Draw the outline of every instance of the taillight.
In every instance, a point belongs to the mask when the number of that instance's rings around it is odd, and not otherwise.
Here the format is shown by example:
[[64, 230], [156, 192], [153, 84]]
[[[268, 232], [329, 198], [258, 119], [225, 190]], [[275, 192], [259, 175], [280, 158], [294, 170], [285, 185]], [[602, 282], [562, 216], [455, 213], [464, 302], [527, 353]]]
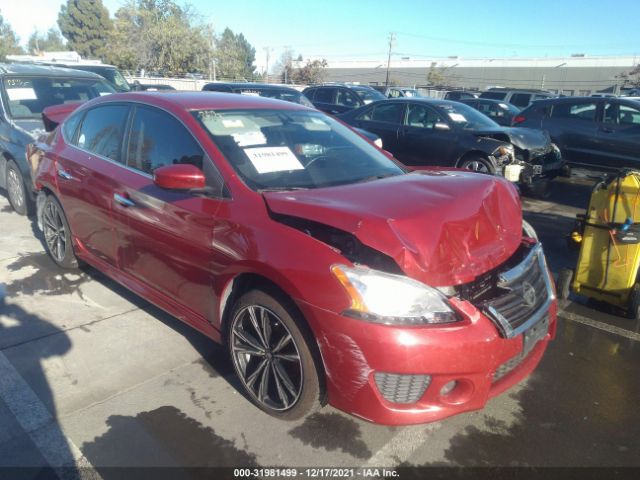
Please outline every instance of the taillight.
[[514, 117], [512, 123], [514, 125], [524, 122], [526, 119], [526, 117], [522, 115], [518, 115]]

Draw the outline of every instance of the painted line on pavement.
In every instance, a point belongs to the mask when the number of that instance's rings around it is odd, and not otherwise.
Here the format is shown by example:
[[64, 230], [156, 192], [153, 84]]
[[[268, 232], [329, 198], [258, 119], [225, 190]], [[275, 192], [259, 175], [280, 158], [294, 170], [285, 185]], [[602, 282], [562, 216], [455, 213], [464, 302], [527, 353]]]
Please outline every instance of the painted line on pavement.
[[417, 426], [403, 427], [401, 431], [394, 436], [367, 461], [363, 468], [372, 467], [397, 467], [398, 464], [406, 462], [415, 451], [427, 442], [428, 438], [434, 433], [441, 428], [441, 423], [435, 423], [424, 426]]
[[567, 320], [585, 325], [616, 335], [621, 336], [636, 341], [640, 341], [640, 334], [635, 332], [624, 329], [616, 326], [590, 319], [581, 315], [559, 309], [558, 316], [566, 320]]
[[0, 397], [12, 413], [22, 428], [39, 450], [43, 457], [61, 479], [73, 479], [82, 478], [88, 475], [95, 480], [101, 478], [71, 439], [65, 436], [55, 419], [24, 379], [0, 350]]

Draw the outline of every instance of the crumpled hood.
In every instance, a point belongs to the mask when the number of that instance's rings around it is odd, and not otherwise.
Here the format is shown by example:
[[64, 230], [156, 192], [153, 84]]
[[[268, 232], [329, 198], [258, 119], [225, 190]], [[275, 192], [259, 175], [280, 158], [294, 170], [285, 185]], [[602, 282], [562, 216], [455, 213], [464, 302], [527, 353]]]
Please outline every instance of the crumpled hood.
[[512, 255], [520, 244], [522, 235], [522, 218], [520, 202], [515, 188], [505, 179], [458, 170], [427, 170], [380, 180], [325, 189], [284, 192], [267, 192], [263, 194], [271, 211], [325, 224], [353, 234], [364, 244], [393, 258], [407, 275], [432, 286], [449, 286], [468, 282], [502, 263]]
[[520, 127], [501, 127], [493, 129], [474, 132], [475, 135], [480, 136], [486, 135], [490, 136], [502, 134], [507, 136], [512, 144], [517, 147], [524, 150], [544, 150], [548, 148], [551, 142], [548, 133], [542, 130]]

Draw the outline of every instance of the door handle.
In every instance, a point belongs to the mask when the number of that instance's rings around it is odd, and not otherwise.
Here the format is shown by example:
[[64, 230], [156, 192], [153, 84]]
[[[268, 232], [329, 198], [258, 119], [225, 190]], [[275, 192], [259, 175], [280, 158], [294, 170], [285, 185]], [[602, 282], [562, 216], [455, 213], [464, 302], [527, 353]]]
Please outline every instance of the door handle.
[[62, 169], [58, 169], [57, 172], [58, 177], [62, 178], [66, 180], [74, 180], [75, 178], [71, 174], [66, 171]]
[[114, 193], [113, 198], [115, 202], [125, 207], [132, 207], [136, 205], [133, 201], [126, 197], [116, 193]]

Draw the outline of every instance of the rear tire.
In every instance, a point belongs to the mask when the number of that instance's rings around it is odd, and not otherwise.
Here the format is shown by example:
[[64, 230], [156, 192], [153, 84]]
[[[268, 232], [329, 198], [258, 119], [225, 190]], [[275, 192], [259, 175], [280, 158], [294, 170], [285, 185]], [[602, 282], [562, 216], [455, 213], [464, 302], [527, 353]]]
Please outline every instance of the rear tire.
[[78, 268], [78, 261], [73, 250], [71, 231], [62, 207], [56, 198], [52, 195], [48, 195], [45, 200], [42, 210], [42, 229], [47, 252], [54, 262], [59, 266], [66, 269], [74, 269]]
[[633, 288], [630, 295], [629, 302], [628, 312], [627, 313], [629, 318], [636, 320], [640, 320], [640, 285], [636, 283]]
[[280, 295], [271, 295], [260, 290], [252, 290], [241, 296], [233, 307], [227, 338], [228, 348], [235, 371], [247, 395], [256, 406], [272, 416], [286, 420], [296, 420], [309, 414], [321, 407], [322, 393], [319, 365], [315, 360], [311, 348], [313, 340], [294, 307]]
[[15, 212], [21, 215], [30, 215], [33, 211], [33, 203], [28, 193], [22, 173], [17, 165], [14, 161], [11, 160], [6, 163], [6, 175], [5, 182], [7, 191], [8, 199]]
[[573, 270], [564, 268], [560, 270], [556, 286], [557, 291], [557, 295], [559, 299], [568, 299], [571, 291], [571, 285], [573, 278]]
[[479, 155], [469, 155], [463, 159], [460, 163], [460, 168], [471, 170], [475, 172], [494, 175], [495, 173], [495, 167], [491, 161], [487, 158]]

